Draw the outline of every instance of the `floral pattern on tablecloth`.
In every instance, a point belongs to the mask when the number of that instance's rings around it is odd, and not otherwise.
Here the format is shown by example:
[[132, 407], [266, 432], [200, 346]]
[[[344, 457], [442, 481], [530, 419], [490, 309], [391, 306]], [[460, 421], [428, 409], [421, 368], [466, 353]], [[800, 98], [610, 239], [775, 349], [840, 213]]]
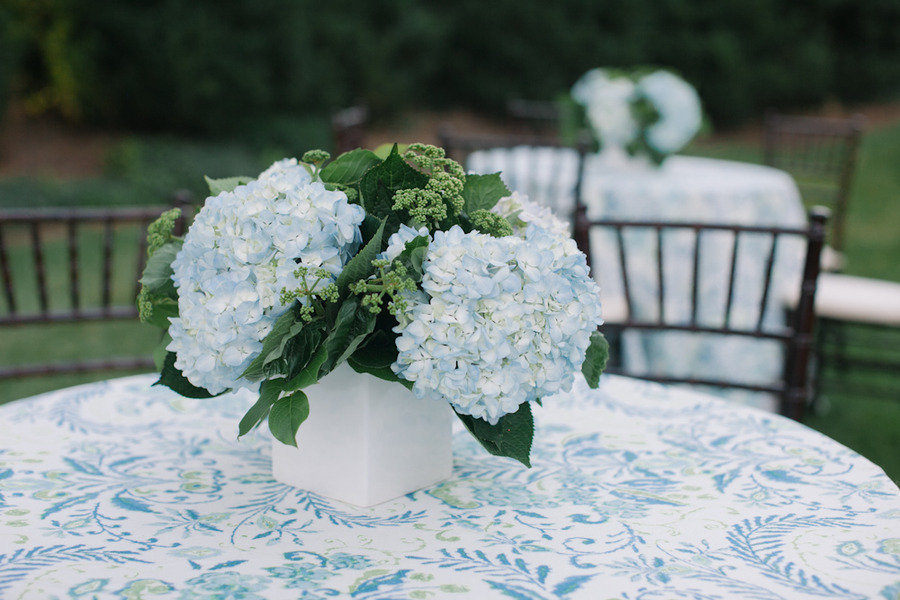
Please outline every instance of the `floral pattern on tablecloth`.
[[589, 390], [580, 379], [573, 393], [549, 398], [537, 409], [533, 469], [487, 454], [462, 430], [454, 440], [454, 477], [438, 485], [365, 510], [279, 484], [270, 476], [270, 439], [261, 433], [236, 441], [236, 422], [254, 399], [247, 393], [206, 400], [186, 400], [152, 384], [151, 376], [138, 376], [63, 390], [0, 407], [0, 598], [252, 599], [284, 597], [385, 599], [463, 597], [668, 599], [895, 598], [900, 590], [900, 491], [876, 466], [844, 447], [796, 423], [697, 394], [605, 375], [598, 391]]
[[[807, 221], [796, 185], [787, 173], [759, 165], [693, 157], [671, 156], [658, 168], [608, 152], [586, 157], [582, 196], [590, 218], [735, 223], [765, 226], [803, 227]], [[768, 385], [779, 380], [783, 374], [782, 345], [775, 341], [674, 332], [648, 333], [629, 331], [624, 334], [621, 359], [629, 374], [652, 373], [680, 377], [738, 380], [744, 383]], [[560, 217], [572, 217], [578, 156], [573, 149], [522, 146], [473, 152], [466, 165], [471, 172], [486, 173], [500, 171], [510, 188], [529, 195], [530, 199], [553, 208]], [[698, 324], [719, 327], [724, 323], [732, 250], [731, 235], [722, 231], [703, 236], [698, 285]], [[743, 236], [736, 261], [736, 279], [730, 318], [733, 327], [753, 330], [759, 317], [764, 270], [771, 244], [767, 240]], [[668, 232], [664, 239], [665, 312], [669, 323], [688, 324], [690, 320], [694, 234], [688, 231]], [[629, 231], [624, 236], [627, 248], [642, 248], [628, 261], [629, 287], [637, 318], [655, 319], [658, 312], [656, 241], [653, 231]], [[782, 238], [776, 251], [764, 322], [766, 328], [779, 326], [784, 320], [784, 300], [791, 290], [798, 290], [804, 255], [804, 244], [796, 238]], [[623, 305], [624, 296], [617, 245], [611, 232], [591, 231], [592, 270], [601, 287], [601, 297], [612, 304]], [[769, 395], [730, 389], [721, 393], [739, 402], [775, 411], [776, 400]]]

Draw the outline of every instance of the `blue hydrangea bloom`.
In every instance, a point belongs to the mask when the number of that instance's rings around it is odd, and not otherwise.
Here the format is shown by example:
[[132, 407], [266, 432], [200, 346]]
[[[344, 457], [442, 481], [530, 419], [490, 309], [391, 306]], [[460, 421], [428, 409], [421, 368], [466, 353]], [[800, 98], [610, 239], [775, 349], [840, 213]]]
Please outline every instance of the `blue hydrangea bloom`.
[[335, 278], [361, 242], [359, 227], [365, 216], [362, 207], [349, 203], [344, 192], [326, 190], [322, 182], [314, 181], [304, 166], [293, 159], [285, 159], [274, 164], [255, 181], [208, 199], [185, 236], [184, 244], [173, 263], [173, 280], [178, 291], [179, 316], [171, 319], [170, 333], [172, 340], [167, 349], [176, 353], [176, 365], [191, 383], [215, 393], [251, 384], [240, 376], [262, 347], [262, 342], [276, 319], [289, 308], [281, 304], [280, 293], [283, 288], [294, 289], [299, 283], [294, 274], [298, 258], [305, 266], [324, 269]]
[[449, 401], [457, 411], [495, 424], [503, 415], [514, 412], [524, 403], [569, 389], [584, 360], [590, 334], [601, 323], [599, 289], [589, 275], [584, 255], [578, 250], [573, 240], [530, 224], [522, 237], [512, 236], [497, 238], [475, 232], [465, 233], [459, 226], [436, 232], [426, 254], [422, 287], [424, 294], [411, 296], [408, 310], [398, 316], [397, 361], [391, 366], [396, 374], [413, 383], [413, 391], [419, 398]]

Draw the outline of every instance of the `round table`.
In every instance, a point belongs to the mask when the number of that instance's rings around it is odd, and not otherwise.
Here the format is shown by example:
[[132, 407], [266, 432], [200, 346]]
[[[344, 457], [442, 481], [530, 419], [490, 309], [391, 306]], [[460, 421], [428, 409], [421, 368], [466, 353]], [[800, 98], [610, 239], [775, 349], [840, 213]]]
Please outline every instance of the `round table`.
[[848, 449], [795, 422], [699, 394], [606, 375], [597, 391], [578, 380], [572, 392], [547, 399], [537, 408], [533, 469], [487, 454], [462, 430], [454, 440], [455, 469], [450, 481], [365, 510], [279, 484], [270, 476], [270, 444], [264, 432], [235, 440], [236, 422], [254, 398], [246, 393], [205, 400], [185, 399], [152, 384], [152, 376], [135, 376], [58, 391], [0, 406], [0, 598], [244, 598], [537, 598], [706, 599], [895, 598], [900, 591], [900, 492], [878, 467]]
[[[646, 220], [680, 222], [728, 223], [763, 226], [804, 227], [807, 218], [794, 180], [783, 171], [755, 164], [685, 156], [671, 156], [658, 168], [610, 151], [586, 156], [581, 196], [590, 219]], [[680, 333], [649, 333], [629, 331], [624, 335], [621, 356], [626, 372], [732, 380], [738, 378], [749, 384], [770, 384], [781, 379], [784, 370], [783, 349], [779, 343], [766, 340]], [[499, 171], [510, 188], [525, 194], [532, 200], [551, 207], [561, 217], [572, 216], [578, 155], [570, 148], [520, 146], [479, 151], [470, 155], [466, 168], [479, 174]], [[698, 316], [700, 324], [719, 328], [724, 319], [732, 251], [730, 234], [718, 233], [704, 237], [699, 268]], [[758, 319], [769, 240], [743, 237], [736, 263], [737, 276], [731, 315], [731, 327], [753, 330]], [[694, 236], [689, 231], [667, 233], [664, 265], [666, 313], [669, 323], [686, 324], [690, 321]], [[648, 250], [628, 258], [629, 278], [635, 318], [655, 319], [659, 309], [655, 241], [652, 232], [626, 232], [626, 244]], [[626, 313], [616, 240], [611, 232], [594, 229], [590, 231], [593, 274], [600, 284], [606, 321], [619, 322]], [[805, 248], [800, 238], [780, 240], [772, 273], [773, 280], [765, 315], [765, 326], [775, 328], [783, 323], [785, 298], [798, 296]], [[775, 411], [777, 403], [771, 395], [735, 390], [725, 392], [736, 401]]]

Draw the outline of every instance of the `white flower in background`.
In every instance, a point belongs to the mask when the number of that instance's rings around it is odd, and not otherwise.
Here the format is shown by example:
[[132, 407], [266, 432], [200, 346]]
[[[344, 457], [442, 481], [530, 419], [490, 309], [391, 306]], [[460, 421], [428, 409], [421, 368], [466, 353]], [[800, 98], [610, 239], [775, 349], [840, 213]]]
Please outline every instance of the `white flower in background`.
[[522, 403], [570, 389], [576, 371], [581, 369], [591, 332], [601, 323], [598, 286], [589, 276], [584, 256], [569, 237], [561, 237], [533, 224], [528, 226], [523, 237], [510, 236], [497, 238], [475, 232], [465, 233], [459, 226], [436, 232], [425, 257], [422, 287], [425, 293], [409, 303], [409, 309], [398, 316], [397, 361], [391, 366], [395, 373], [412, 383], [416, 396], [449, 401], [457, 411], [495, 424], [503, 415], [515, 412]]
[[491, 211], [509, 220], [515, 235], [523, 238], [530, 223], [539, 226], [553, 234], [566, 238], [570, 237], [570, 227], [567, 222], [557, 217], [549, 207], [531, 201], [524, 195], [514, 191], [511, 195], [500, 199]]
[[631, 104], [634, 98], [635, 88], [634, 82], [626, 76], [613, 76], [603, 69], [594, 69], [584, 74], [573, 86], [571, 93], [574, 100], [585, 107], [588, 122], [604, 146], [625, 147], [638, 135], [638, 124], [631, 114]]
[[643, 77], [637, 82], [636, 92], [650, 101], [659, 114], [659, 119], [647, 129], [646, 140], [655, 149], [664, 154], [675, 153], [689, 143], [699, 130], [702, 123], [702, 112], [700, 100], [695, 89], [681, 78], [667, 71], [660, 70]]
[[172, 318], [169, 330], [172, 340], [167, 349], [177, 354], [175, 365], [191, 383], [215, 393], [252, 384], [239, 377], [259, 351], [275, 320], [289, 308], [279, 302], [282, 288], [294, 289], [299, 285], [294, 273], [300, 260], [304, 266], [323, 269], [335, 278], [361, 241], [359, 226], [364, 217], [363, 208], [348, 202], [344, 192], [326, 190], [321, 182], [312, 180], [305, 167], [294, 159], [285, 159], [274, 164], [255, 181], [207, 199], [186, 235], [183, 246], [173, 263], [173, 280], [178, 291], [179, 317]]

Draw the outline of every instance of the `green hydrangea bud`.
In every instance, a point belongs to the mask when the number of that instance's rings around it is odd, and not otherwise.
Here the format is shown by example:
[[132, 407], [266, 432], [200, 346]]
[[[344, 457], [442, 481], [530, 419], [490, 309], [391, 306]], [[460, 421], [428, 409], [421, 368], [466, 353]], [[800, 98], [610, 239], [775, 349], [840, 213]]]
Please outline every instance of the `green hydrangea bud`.
[[495, 237], [505, 237], [513, 234], [513, 229], [509, 222], [502, 216], [484, 209], [480, 209], [475, 211], [470, 215], [473, 227], [480, 232]]
[[318, 166], [328, 160], [331, 156], [329, 152], [319, 149], [313, 149], [305, 152], [301, 158], [301, 161], [310, 164]]
[[173, 239], [172, 233], [176, 223], [182, 214], [180, 208], [173, 208], [163, 213], [148, 226], [147, 233], [148, 247], [147, 245], [148, 256], [152, 255], [161, 247]]

